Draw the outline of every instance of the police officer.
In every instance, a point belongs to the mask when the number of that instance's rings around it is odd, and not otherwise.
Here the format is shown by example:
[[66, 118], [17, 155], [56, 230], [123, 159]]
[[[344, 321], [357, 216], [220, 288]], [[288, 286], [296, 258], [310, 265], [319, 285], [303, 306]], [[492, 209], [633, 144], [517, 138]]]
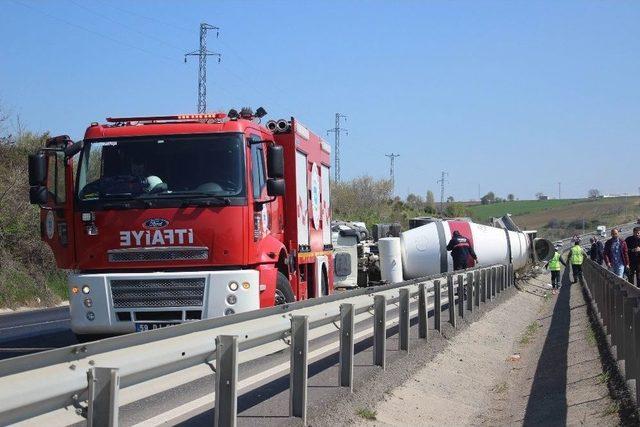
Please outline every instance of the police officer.
[[582, 266], [584, 258], [586, 254], [580, 245], [580, 241], [575, 239], [574, 246], [570, 250], [568, 257], [568, 261], [570, 262], [572, 268], [573, 278], [573, 283], [577, 282], [579, 278], [582, 278]]
[[451, 255], [453, 259], [453, 266], [454, 270], [460, 270], [470, 267], [469, 258], [472, 258], [477, 264], [477, 257], [469, 240], [469, 239], [461, 235], [459, 231], [455, 230], [450, 241], [449, 242], [446, 249], [451, 252]]
[[556, 246], [554, 254], [545, 267], [549, 269], [551, 273], [552, 287], [552, 293], [556, 295], [560, 286], [560, 276], [561, 264], [566, 267], [566, 263], [562, 260], [560, 252], [558, 250], [560, 246]]

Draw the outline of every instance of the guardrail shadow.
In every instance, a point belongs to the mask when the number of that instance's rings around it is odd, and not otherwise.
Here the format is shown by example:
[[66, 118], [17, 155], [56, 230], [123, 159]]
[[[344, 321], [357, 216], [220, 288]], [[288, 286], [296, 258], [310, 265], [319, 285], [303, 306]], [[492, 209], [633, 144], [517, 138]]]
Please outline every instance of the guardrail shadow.
[[550, 326], [536, 370], [523, 421], [523, 426], [556, 425], [566, 425], [567, 413], [567, 398], [566, 394], [568, 361], [569, 332], [571, 311], [570, 307], [571, 281], [569, 267], [564, 269], [561, 286], [553, 312]]

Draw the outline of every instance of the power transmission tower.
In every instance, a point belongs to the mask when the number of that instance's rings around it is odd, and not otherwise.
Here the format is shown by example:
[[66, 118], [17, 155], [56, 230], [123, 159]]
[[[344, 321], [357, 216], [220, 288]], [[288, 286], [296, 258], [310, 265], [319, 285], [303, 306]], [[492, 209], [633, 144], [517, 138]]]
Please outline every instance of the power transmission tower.
[[184, 62], [187, 63], [187, 56], [199, 56], [198, 94], [198, 113], [206, 113], [206, 104], [207, 100], [206, 95], [206, 86], [207, 72], [206, 68], [208, 56], [216, 56], [219, 63], [221, 58], [221, 53], [211, 52], [206, 49], [206, 38], [208, 30], [216, 30], [216, 39], [219, 35], [219, 28], [205, 23], [200, 23], [200, 49], [184, 54]]
[[561, 182], [558, 182], [558, 199], [561, 199]]
[[447, 182], [446, 178], [449, 174], [445, 171], [441, 171], [441, 177], [437, 182], [441, 184], [441, 188], [440, 207], [440, 214], [443, 215], [444, 211], [444, 203], [445, 183]]
[[392, 195], [395, 195], [395, 183], [394, 164], [395, 158], [401, 156], [398, 154], [390, 153], [392, 154], [386, 154], [384, 155], [390, 159], [390, 175], [392, 186]]
[[346, 135], [348, 135], [348, 130], [340, 127], [341, 119], [343, 119], [346, 123], [347, 116], [340, 113], [335, 113], [335, 127], [331, 129], [327, 130], [327, 137], [330, 133], [334, 133], [335, 138], [334, 149], [334, 167], [335, 181], [338, 182], [340, 181], [340, 156], [339, 152], [340, 148], [340, 140], [341, 132], [345, 132]]

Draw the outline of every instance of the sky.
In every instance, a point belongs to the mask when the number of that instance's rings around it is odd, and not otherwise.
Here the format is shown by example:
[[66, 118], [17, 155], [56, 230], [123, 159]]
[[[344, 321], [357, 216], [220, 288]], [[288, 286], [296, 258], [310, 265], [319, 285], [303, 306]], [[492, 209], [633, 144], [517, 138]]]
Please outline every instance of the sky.
[[637, 159], [640, 127], [640, 2], [634, 1], [350, 1], [213, 1], [0, 0], [0, 106], [11, 113], [14, 131], [18, 115], [24, 128], [81, 138], [87, 125], [110, 116], [171, 114], [197, 112], [197, 57], [184, 62], [184, 53], [198, 49], [200, 22], [220, 27], [219, 37], [210, 32], [207, 47], [222, 54], [221, 63], [208, 59], [208, 111], [264, 106], [272, 119], [295, 117], [333, 145], [333, 136], [325, 134], [334, 124], [336, 111], [347, 116], [348, 135], [341, 137], [341, 178], [345, 180], [364, 175], [388, 178], [390, 152], [401, 155], [395, 161], [396, 195], [415, 193], [424, 197], [429, 188], [439, 197], [441, 171], [448, 172], [444, 195], [464, 201], [493, 190], [501, 198], [512, 192], [518, 199], [532, 199], [538, 191], [557, 198], [559, 181], [563, 197], [585, 197], [592, 187], [604, 193], [639, 194], [640, 179]]

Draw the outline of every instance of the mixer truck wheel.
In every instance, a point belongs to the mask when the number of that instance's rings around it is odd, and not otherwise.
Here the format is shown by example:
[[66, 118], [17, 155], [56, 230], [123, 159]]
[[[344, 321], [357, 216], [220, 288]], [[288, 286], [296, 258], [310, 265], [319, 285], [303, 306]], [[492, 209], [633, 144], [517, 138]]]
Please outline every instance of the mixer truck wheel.
[[293, 292], [289, 281], [285, 275], [278, 271], [277, 279], [275, 295], [275, 305], [281, 305], [294, 302], [295, 300], [295, 296]]

